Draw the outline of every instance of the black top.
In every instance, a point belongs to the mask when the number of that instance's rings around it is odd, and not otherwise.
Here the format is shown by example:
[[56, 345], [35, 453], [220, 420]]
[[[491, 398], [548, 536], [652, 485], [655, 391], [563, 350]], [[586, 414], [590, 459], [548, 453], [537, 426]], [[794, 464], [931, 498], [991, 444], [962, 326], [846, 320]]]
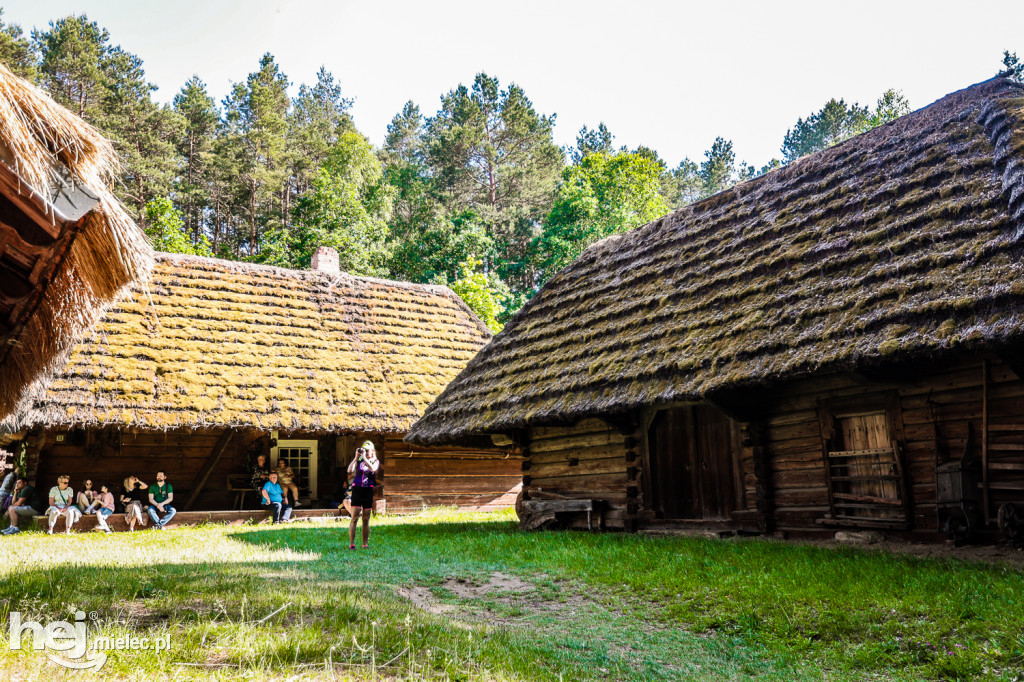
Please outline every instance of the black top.
[[126, 496], [133, 501], [138, 501], [144, 505], [148, 505], [148, 488], [137, 482], [133, 490], [127, 491], [123, 489], [118, 497], [118, 503], [121, 497]]

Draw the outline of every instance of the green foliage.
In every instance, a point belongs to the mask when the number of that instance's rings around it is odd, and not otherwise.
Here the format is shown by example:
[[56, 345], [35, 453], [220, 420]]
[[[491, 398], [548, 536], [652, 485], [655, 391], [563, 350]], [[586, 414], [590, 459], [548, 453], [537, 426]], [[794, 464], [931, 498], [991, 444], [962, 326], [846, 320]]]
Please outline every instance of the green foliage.
[[90, 122], [97, 123], [102, 121], [100, 105], [106, 90], [106, 78], [103, 61], [108, 51], [109, 33], [95, 22], [89, 22], [84, 14], [80, 16], [68, 16], [49, 23], [49, 30], [33, 30], [32, 37], [35, 48], [41, 57], [38, 67], [41, 83], [57, 101]]
[[874, 110], [854, 103], [849, 105], [842, 99], [830, 99], [821, 110], [801, 119], [787, 132], [781, 150], [786, 164], [803, 156], [825, 149], [879, 125], [885, 124], [909, 112], [909, 104], [901, 91], [889, 89], [879, 99]]
[[244, 241], [246, 254], [253, 258], [259, 254], [262, 234], [268, 229], [286, 230], [285, 219], [287, 207], [283, 201], [282, 189], [287, 175], [286, 140], [289, 100], [287, 95], [288, 79], [282, 72], [271, 54], [267, 53], [262, 57], [257, 71], [249, 74], [245, 82], [235, 83], [230, 94], [224, 101], [224, 141], [236, 149], [233, 168], [239, 175], [241, 195], [240, 207], [244, 212], [249, 234]]
[[494, 254], [487, 258], [487, 264], [515, 291], [533, 290], [537, 270], [531, 258], [530, 247], [539, 230], [540, 221], [550, 209], [563, 161], [562, 151], [551, 141], [555, 117], [539, 115], [521, 87], [511, 84], [502, 91], [498, 79], [479, 73], [470, 88], [461, 85], [443, 96], [440, 111], [426, 122], [423, 143], [425, 164], [429, 169], [433, 192], [449, 215], [467, 210], [472, 211], [493, 242]]
[[338, 250], [340, 269], [354, 275], [387, 276], [389, 255], [387, 222], [391, 215], [394, 191], [386, 181], [381, 164], [368, 140], [358, 132], [350, 131], [341, 134], [315, 177], [309, 190], [299, 198], [295, 211], [296, 221], [291, 228], [280, 227], [273, 229], [267, 237], [261, 258], [263, 262], [289, 267], [308, 267], [314, 251], [320, 246], [329, 246]]
[[220, 114], [207, 91], [206, 85], [197, 75], [193, 75], [174, 98], [173, 106], [182, 123], [180, 133], [176, 139], [176, 149], [184, 164], [176, 184], [176, 195], [184, 216], [186, 229], [192, 236], [194, 243], [203, 235], [202, 223], [204, 215], [211, 205], [210, 196], [212, 168], [215, 162], [212, 158], [214, 139], [220, 119]]
[[37, 73], [37, 61], [30, 40], [24, 36], [21, 27], [16, 24], [7, 24], [2, 21], [3, 8], [0, 8], [0, 63], [2, 63], [16, 75], [31, 81], [35, 80]]
[[577, 257], [588, 246], [605, 237], [626, 231], [660, 217], [668, 211], [668, 206], [660, 194], [662, 166], [647, 154], [632, 152], [607, 153], [595, 152], [583, 157], [580, 163], [564, 169], [554, 205], [544, 223], [544, 231], [536, 242], [541, 266], [540, 285]]
[[1002, 72], [1018, 83], [1024, 83], [1024, 65], [1018, 57], [1016, 52], [1011, 53], [1010, 51], [1004, 50], [1002, 63], [1004, 67]]
[[204, 234], [198, 243], [193, 243], [192, 236], [185, 227], [180, 213], [168, 198], [162, 197], [150, 200], [145, 206], [146, 226], [144, 230], [157, 251], [205, 256], [211, 255], [209, 243]]
[[575, 148], [571, 149], [569, 153], [573, 164], [579, 164], [588, 154], [597, 153], [612, 153], [614, 150], [612, 145], [614, 137], [604, 123], [600, 122], [597, 129], [589, 129], [585, 124], [577, 135]]
[[500, 332], [503, 325], [497, 320], [505, 309], [502, 302], [508, 295], [508, 288], [496, 277], [485, 274], [481, 269], [482, 263], [476, 260], [471, 260], [460, 264], [459, 278], [451, 283], [450, 287], [485, 324], [494, 333]]
[[99, 125], [111, 139], [116, 149], [124, 161], [125, 171], [117, 191], [119, 197], [131, 211], [135, 219], [144, 225], [146, 220], [145, 207], [153, 198], [170, 194], [173, 181], [178, 172], [175, 142], [181, 135], [184, 120], [171, 107], [158, 105], [150, 98], [155, 86], [146, 81], [141, 59], [115, 46], [107, 49], [103, 60], [105, 85], [101, 103], [101, 121]]

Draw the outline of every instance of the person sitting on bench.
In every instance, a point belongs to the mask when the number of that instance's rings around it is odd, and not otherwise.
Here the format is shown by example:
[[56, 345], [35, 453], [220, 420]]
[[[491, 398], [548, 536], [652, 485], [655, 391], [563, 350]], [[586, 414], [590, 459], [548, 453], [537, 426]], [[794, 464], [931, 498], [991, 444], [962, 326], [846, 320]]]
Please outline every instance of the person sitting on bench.
[[132, 474], [124, 480], [124, 485], [120, 499], [124, 507], [125, 521], [129, 527], [129, 531], [134, 531], [137, 522], [146, 527], [147, 519], [143, 509], [148, 486]]
[[274, 471], [278, 474], [278, 482], [286, 494], [286, 499], [289, 491], [291, 492], [292, 506], [297, 507], [301, 506], [298, 497], [299, 491], [294, 481], [295, 475], [293, 470], [284, 458], [279, 458], [278, 465]]
[[10, 526], [0, 532], [4, 534], [14, 534], [20, 532], [20, 520], [26, 518], [30, 519], [39, 513], [39, 504], [34, 486], [28, 485], [24, 478], [18, 477], [15, 483], [11, 506], [6, 510], [10, 521]]
[[13, 464], [8, 463], [0, 467], [0, 476], [3, 476], [3, 481], [0, 485], [0, 512], [6, 512], [6, 509], [13, 500], [12, 496], [17, 478]]
[[276, 471], [271, 471], [269, 475], [269, 480], [264, 485], [261, 491], [265, 506], [269, 507], [273, 523], [286, 522], [291, 519], [292, 507], [288, 504], [282, 487], [278, 482], [278, 475]]
[[163, 530], [167, 523], [171, 521], [176, 513], [176, 509], [170, 504], [174, 497], [172, 485], [166, 482], [166, 473], [160, 470], [156, 475], [156, 483], [149, 486], [148, 493], [149, 503], [148, 512], [157, 529]]
[[82, 516], [81, 510], [74, 504], [75, 492], [69, 485], [70, 477], [66, 475], [60, 475], [57, 480], [57, 486], [52, 487], [49, 494], [49, 506], [46, 512], [48, 519], [48, 531], [51, 536], [58, 519], [63, 516], [65, 520], [65, 534], [69, 534], [72, 527]]

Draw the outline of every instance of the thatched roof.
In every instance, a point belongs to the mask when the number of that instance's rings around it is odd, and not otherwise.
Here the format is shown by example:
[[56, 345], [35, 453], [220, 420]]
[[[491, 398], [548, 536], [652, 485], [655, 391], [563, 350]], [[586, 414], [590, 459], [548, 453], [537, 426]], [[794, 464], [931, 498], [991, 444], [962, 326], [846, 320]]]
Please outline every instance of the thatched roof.
[[92, 324], [106, 303], [117, 297], [128, 283], [147, 274], [152, 255], [148, 242], [107, 188], [119, 164], [112, 146], [98, 132], [55, 102], [46, 94], [0, 65], [0, 417], [11, 412], [28, 384], [47, 371]]
[[35, 425], [60, 426], [113, 424], [131, 428], [158, 429], [242, 426], [283, 430], [404, 432], [490, 338], [490, 332], [453, 292], [444, 287], [287, 269], [190, 256], [158, 254], [147, 294], [141, 291], [109, 309], [92, 334], [73, 349], [68, 365], [51, 381], [32, 390], [32, 405], [4, 425], [11, 431]]
[[563, 422], [666, 402], [706, 399], [721, 391], [765, 384], [820, 371], [843, 371], [868, 364], [925, 357], [963, 349], [992, 348], [1024, 338], [1024, 91], [999, 77], [948, 96], [917, 112], [585, 250], [579, 259], [554, 277], [431, 405], [408, 439], [424, 443], [452, 441], [474, 434], [503, 432], [533, 424]]

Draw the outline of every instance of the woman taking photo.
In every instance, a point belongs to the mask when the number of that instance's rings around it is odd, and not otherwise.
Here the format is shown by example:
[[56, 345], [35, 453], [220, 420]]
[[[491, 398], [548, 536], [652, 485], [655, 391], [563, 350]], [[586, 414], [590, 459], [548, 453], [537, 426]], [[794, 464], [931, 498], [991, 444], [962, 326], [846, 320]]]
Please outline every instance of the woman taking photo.
[[355, 474], [351, 490], [351, 502], [352, 514], [349, 532], [350, 549], [356, 549], [355, 540], [356, 527], [360, 516], [362, 516], [362, 545], [364, 549], [368, 548], [369, 526], [370, 515], [372, 510], [375, 476], [380, 464], [377, 458], [374, 445], [371, 441], [365, 441], [363, 446], [357, 449], [355, 457], [348, 467], [348, 472]]

